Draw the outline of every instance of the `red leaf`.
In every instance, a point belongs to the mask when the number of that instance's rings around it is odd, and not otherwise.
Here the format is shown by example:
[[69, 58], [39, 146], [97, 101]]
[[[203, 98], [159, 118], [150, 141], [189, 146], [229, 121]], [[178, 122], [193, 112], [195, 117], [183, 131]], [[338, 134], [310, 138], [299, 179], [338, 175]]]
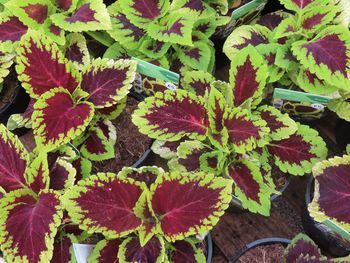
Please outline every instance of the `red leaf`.
[[[94, 262], [105, 263], [119, 263], [118, 254], [121, 242], [121, 240], [119, 239], [114, 239], [112, 240], [103, 240], [98, 243], [90, 258], [90, 260], [97, 260]], [[103, 246], [100, 249], [99, 246]]]
[[179, 240], [172, 244], [175, 250], [171, 251], [170, 258], [171, 262], [176, 263], [197, 263], [196, 256], [196, 252], [194, 246], [190, 243], [184, 240]]
[[33, 126], [35, 138], [37, 145], [44, 145], [52, 147], [60, 145], [62, 143], [66, 143], [78, 136], [83, 132], [90, 121], [93, 115], [94, 110], [91, 104], [86, 102], [78, 103], [74, 103], [70, 94], [65, 90], [61, 88], [54, 89], [40, 98], [34, 106], [35, 110], [33, 116]]
[[28, 261], [34, 263], [39, 262], [42, 253], [47, 255], [47, 251], [51, 250], [50, 243], [50, 239], [52, 243], [57, 231], [56, 227], [61, 223], [61, 213], [58, 209], [60, 203], [58, 195], [52, 192], [42, 192], [38, 200], [33, 196], [24, 190], [13, 191], [2, 200], [2, 212], [7, 211], [1, 215], [3, 234], [3, 241], [2, 245], [6, 244], [3, 248], [4, 255], [10, 254], [16, 257], [19, 262], [24, 262], [24, 257], [27, 257]]
[[318, 158], [315, 154], [310, 152], [311, 144], [305, 141], [301, 135], [297, 134], [292, 134], [289, 138], [279, 141], [273, 141], [267, 146], [270, 153], [278, 157], [282, 161], [284, 162], [300, 164], [303, 160], [309, 160], [313, 158]]
[[[132, 181], [119, 179], [115, 174], [106, 174], [100, 173], [98, 177], [94, 176], [90, 176], [88, 180], [84, 181], [80, 181], [78, 185], [65, 195], [66, 200], [62, 201], [67, 204], [67, 209], [74, 222], [80, 225], [80, 229], [94, 229], [95, 232], [103, 233], [110, 238], [115, 238], [126, 234], [136, 229], [141, 225], [141, 221], [134, 213], [134, 209], [138, 200], [142, 193], [142, 188]], [[85, 220], [87, 218], [90, 220]]]
[[204, 185], [193, 179], [193, 180], [185, 182], [180, 182], [180, 180], [165, 180], [155, 188], [152, 197], [151, 202], [153, 210], [160, 222], [162, 231], [166, 237], [173, 239], [177, 236], [188, 232], [196, 226], [201, 225], [204, 220], [217, 211], [217, 205], [220, 199], [220, 193], [224, 188], [220, 188], [212, 189], [208, 183]]
[[350, 164], [340, 164], [338, 165], [329, 167], [323, 170], [321, 174], [316, 177], [316, 179], [319, 185], [319, 197], [317, 202], [319, 205], [321, 211], [325, 213], [325, 215], [331, 218], [335, 218], [338, 222], [342, 222], [350, 224], [350, 215], [349, 211], [350, 207]]
[[55, 0], [57, 6], [61, 9], [65, 11], [66, 11], [70, 8], [72, 4], [72, 0]]
[[33, 34], [21, 42], [20, 53], [18, 58], [19, 64], [16, 68], [23, 86], [29, 91], [33, 98], [37, 98], [45, 92], [58, 87], [63, 87], [71, 93], [73, 93], [77, 87], [79, 83], [74, 74], [74, 67], [65, 60], [63, 54], [59, 51], [57, 45], [41, 35], [35, 35]]
[[82, 5], [70, 16], [64, 20], [70, 23], [81, 22], [85, 23], [90, 22], [97, 21], [94, 17], [96, 13], [96, 11], [92, 9], [91, 10], [90, 3], [86, 3]]
[[22, 7], [29, 17], [36, 21], [37, 23], [42, 24], [45, 22], [48, 16], [48, 6], [43, 4], [29, 4], [26, 6]]
[[130, 238], [124, 241], [122, 245], [123, 246], [123, 252], [125, 252], [121, 256], [125, 258], [125, 262], [158, 262], [158, 258], [162, 256], [164, 250], [163, 245], [160, 241], [155, 235], [154, 237], [153, 237], [149, 240], [146, 245], [142, 247], [138, 238]]
[[71, 262], [72, 258], [71, 256], [70, 249], [72, 244], [70, 238], [66, 237], [62, 237], [55, 240], [53, 251], [53, 256], [50, 262], [51, 263], [67, 263]]
[[325, 64], [334, 74], [337, 70], [347, 78], [347, 71], [348, 67], [347, 65], [348, 59], [347, 48], [344, 41], [340, 39], [338, 34], [330, 34], [313, 41], [311, 41], [301, 46], [307, 49], [307, 57], [311, 54], [315, 61], [317, 65]]
[[23, 188], [26, 183], [24, 176], [27, 163], [26, 157], [27, 153], [17, 137], [16, 137], [10, 132], [1, 124], [0, 129], [1, 136], [0, 137], [0, 186], [7, 192], [14, 190]]
[[108, 60], [96, 60], [84, 71], [81, 86], [83, 90], [89, 93], [88, 101], [92, 102], [97, 108], [102, 108], [111, 106], [117, 103], [121, 99], [127, 95], [132, 86], [136, 70], [136, 65], [133, 61], [127, 60], [119, 60], [109, 64]]
[[0, 41], [19, 41], [22, 36], [26, 33], [28, 29], [17, 17], [13, 16], [12, 16], [5, 20], [7, 21], [1, 23], [0, 26]]
[[253, 200], [258, 203], [260, 203], [259, 192], [260, 194], [260, 186], [256, 180], [254, 179], [251, 171], [248, 167], [248, 166], [243, 163], [236, 163], [234, 164], [229, 166], [228, 171], [229, 175], [234, 181], [234, 182], [237, 186], [248, 198]]

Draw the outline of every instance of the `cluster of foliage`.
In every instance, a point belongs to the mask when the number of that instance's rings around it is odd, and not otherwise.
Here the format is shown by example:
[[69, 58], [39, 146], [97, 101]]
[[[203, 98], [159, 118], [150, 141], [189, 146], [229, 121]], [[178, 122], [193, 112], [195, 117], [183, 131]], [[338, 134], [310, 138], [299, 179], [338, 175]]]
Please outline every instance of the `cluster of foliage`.
[[67, 209], [72, 221], [90, 233], [101, 233], [106, 237], [97, 244], [90, 257], [89, 262], [182, 262], [185, 257], [189, 262], [205, 262], [205, 256], [198, 240], [192, 236], [206, 234], [216, 224], [231, 200], [231, 180], [219, 178], [203, 173], [167, 173], [156, 167], [144, 167], [139, 169], [125, 168], [117, 174], [111, 173], [99, 173], [79, 182], [64, 194], [62, 200], [63, 206]]
[[226, 176], [233, 179], [234, 183], [233, 195], [241, 201], [243, 207], [268, 216], [270, 208], [270, 194], [277, 192], [271, 177], [271, 164], [276, 165], [281, 171], [295, 175], [301, 175], [311, 172], [311, 168], [316, 162], [325, 158], [327, 154], [327, 149], [324, 142], [317, 132], [305, 125], [297, 123], [271, 106], [261, 105], [263, 90], [268, 77], [267, 66], [254, 48], [248, 47], [240, 53], [232, 63], [230, 71], [230, 83], [215, 81], [211, 75], [203, 72], [190, 72], [183, 79], [183, 89], [172, 91], [159, 92], [140, 103], [133, 116], [133, 123], [138, 126], [140, 131], [152, 138], [157, 139], [153, 147], [154, 151], [164, 158], [169, 159], [168, 164], [171, 170], [192, 172], [201, 171]]
[[314, 262], [321, 263], [328, 263], [337, 262], [344, 263], [349, 262], [350, 257], [344, 258], [330, 259], [323, 255], [322, 255], [320, 250], [313, 240], [304, 234], [301, 233], [294, 237], [290, 245], [286, 248], [284, 257], [283, 262], [286, 263], [296, 263], [294, 262], [303, 263], [310, 263]]
[[81, 1], [73, 0], [29, 0], [25, 1], [17, 0], [10, 0], [6, 1], [0, 1], [4, 8], [0, 14], [0, 30], [1, 34], [0, 43], [0, 51], [5, 52], [11, 52], [16, 48], [22, 36], [30, 29], [39, 31], [60, 45], [64, 45], [66, 41], [66, 36], [65, 32], [79, 32], [101, 30], [107, 30], [111, 29], [111, 23], [107, 9], [102, 0], [85, 0]]
[[49, 153], [38, 149], [29, 154], [17, 137], [10, 132], [1, 124], [0, 129], [0, 183], [1, 195], [0, 204], [1, 212], [0, 217], [1, 249], [7, 262], [51, 262], [67, 262], [71, 259], [70, 248], [71, 243], [68, 237], [72, 232], [67, 228], [65, 223], [69, 222], [64, 214], [64, 209], [61, 204], [60, 198], [66, 189], [72, 186], [79, 176], [71, 163], [76, 156], [70, 147], [61, 147], [57, 151]]
[[37, 32], [31, 31], [22, 38], [17, 51], [17, 63], [16, 70], [23, 87], [29, 94], [32, 100], [26, 112], [20, 115], [14, 116], [10, 119], [9, 126], [18, 127], [14, 124], [28, 124], [28, 120], [32, 119], [32, 126], [34, 133], [36, 145], [49, 151], [74, 140], [75, 146], [80, 146], [82, 155], [91, 160], [102, 160], [114, 157], [114, 146], [116, 138], [116, 130], [110, 120], [116, 118], [124, 109], [127, 97], [135, 77], [137, 62], [130, 60], [116, 60], [100, 59], [90, 60], [84, 37], [76, 33], [69, 36], [69, 44], [61, 51], [52, 40]]
[[339, 91], [342, 95], [340, 99], [331, 102], [329, 108], [337, 113], [343, 118], [350, 119], [349, 113], [344, 109], [349, 108], [348, 102], [350, 87], [350, 37], [348, 12], [349, 8], [349, 2], [340, 0], [312, 1], [303, 1], [279, 0], [283, 5], [294, 13], [278, 11], [264, 16], [257, 20], [255, 25], [248, 25], [242, 26], [233, 31], [226, 41], [224, 47], [224, 52], [233, 61], [240, 50], [250, 45], [254, 47], [268, 64], [270, 74], [269, 83], [277, 82], [282, 85], [287, 86], [294, 85], [307, 92], [326, 95]]
[[350, 155], [345, 155], [342, 157], [336, 157], [317, 163], [313, 168], [313, 175], [315, 179], [314, 196], [312, 201], [309, 205], [310, 214], [316, 221], [321, 222], [328, 220], [332, 221], [350, 233], [350, 216], [349, 212], [350, 206], [350, 190], [349, 186], [350, 182]]
[[108, 8], [112, 23], [112, 30], [107, 31], [112, 38], [118, 42], [109, 48], [115, 53], [126, 53], [130, 56], [141, 57], [145, 56], [150, 59], [162, 59], [172, 70], [180, 72], [189, 69], [201, 70], [211, 72], [213, 69], [215, 60], [214, 55], [215, 50], [209, 39], [213, 34], [219, 25], [225, 24], [229, 21], [229, 17], [224, 17], [212, 7], [217, 8], [225, 13], [227, 12], [228, 5], [227, 1], [178, 0], [173, 1], [165, 0], [152, 1], [148, 0], [142, 2], [118, 0]]

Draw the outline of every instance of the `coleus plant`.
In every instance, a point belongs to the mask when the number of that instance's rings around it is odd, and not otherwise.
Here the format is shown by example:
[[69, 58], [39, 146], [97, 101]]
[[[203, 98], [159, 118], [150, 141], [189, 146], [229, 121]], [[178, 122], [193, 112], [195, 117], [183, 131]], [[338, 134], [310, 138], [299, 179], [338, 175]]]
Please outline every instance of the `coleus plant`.
[[71, 243], [62, 224], [63, 210], [60, 200], [61, 193], [73, 185], [76, 179], [76, 171], [70, 162], [75, 156], [69, 147], [61, 147], [59, 151], [48, 153], [37, 149], [29, 154], [18, 138], [0, 124], [0, 186], [1, 194], [0, 205], [1, 209], [0, 220], [0, 245], [6, 262], [28, 262], [32, 263], [43, 262], [69, 262], [63, 260], [63, 255], [68, 259], [72, 258], [69, 252]]
[[342, 157], [336, 157], [317, 163], [313, 168], [313, 175], [315, 179], [315, 188], [313, 199], [308, 208], [311, 216], [317, 221], [322, 223], [329, 220], [342, 228], [346, 231], [350, 232], [350, 224], [349, 205], [350, 191], [349, 187], [350, 179], [350, 155], [345, 155]]
[[344, 15], [349, 7], [341, 0], [328, 0], [324, 1], [316, 0], [307, 1], [297, 0], [279, 0], [283, 5], [294, 13], [278, 12], [269, 14], [257, 20], [255, 25], [248, 25], [237, 28], [228, 38], [224, 46], [224, 53], [233, 61], [240, 50], [249, 45], [253, 46], [266, 61], [271, 72], [268, 83], [278, 82], [286, 87], [292, 83], [304, 91], [319, 94], [331, 94], [337, 90], [350, 91], [350, 33], [348, 29], [348, 22], [344, 23]]
[[[70, 56], [71, 60], [68, 60], [53, 41], [37, 32], [32, 31], [22, 38], [18, 51], [16, 68], [19, 80], [26, 91], [34, 101], [31, 105], [34, 109], [31, 118], [35, 139], [37, 146], [48, 150], [52, 150], [73, 140], [82, 137], [95, 136], [96, 142], [100, 142], [100, 146], [108, 146], [111, 150], [109, 143], [113, 143], [112, 139], [106, 137], [104, 121], [109, 118], [113, 118], [121, 109], [134, 80], [136, 71], [136, 62], [131, 60], [117, 60], [97, 59], [85, 64], [79, 71], [78, 61], [74, 56]], [[88, 128], [90, 133], [82, 133]], [[64, 52], [70, 55], [69, 48]]]
[[209, 38], [215, 31], [216, 27], [222, 23], [227, 23], [223, 19], [219, 19], [216, 10], [202, 0], [176, 0], [171, 2], [168, 0], [161, 0], [153, 1], [147, 0], [141, 2], [118, 0], [108, 8], [112, 23], [112, 30], [108, 31], [109, 35], [130, 53], [142, 54], [153, 59], [158, 59], [165, 56], [169, 60], [171, 65], [181, 63], [181, 69], [184, 70], [184, 66], [194, 69], [208, 71], [212, 71], [214, 62], [214, 48], [210, 43]]
[[232, 178], [234, 182], [233, 194], [240, 200], [244, 208], [265, 215], [269, 215], [270, 203], [270, 195], [276, 191], [271, 176], [271, 164], [274, 163], [281, 171], [295, 175], [301, 175], [311, 172], [312, 167], [317, 161], [326, 157], [327, 149], [325, 144], [316, 131], [304, 125], [295, 122], [286, 115], [281, 113], [273, 107], [265, 105], [259, 106], [262, 100], [262, 94], [268, 74], [267, 67], [255, 49], [251, 47], [241, 52], [232, 65], [230, 71], [230, 83], [214, 81], [210, 74], [189, 72], [188, 76], [184, 77], [183, 89], [172, 91], [159, 92], [139, 104], [139, 108], [134, 112], [133, 119], [134, 124], [138, 126], [141, 133], [157, 140], [152, 150], [169, 160], [168, 164], [170, 168], [179, 171], [202, 171]]
[[183, 262], [185, 257], [190, 262], [205, 262], [205, 256], [195, 235], [203, 235], [212, 229], [226, 209], [231, 199], [230, 193], [233, 181], [204, 173], [189, 173], [165, 172], [160, 168], [152, 166], [139, 168], [125, 168], [117, 174], [111, 173], [99, 173], [81, 181], [64, 194], [62, 201], [72, 220], [76, 224], [83, 230], [93, 233], [101, 233], [106, 237], [96, 245], [88, 262]]
[[284, 256], [283, 263], [325, 263], [340, 262], [345, 263], [350, 261], [350, 257], [333, 259], [330, 259], [323, 255], [318, 247], [311, 238], [302, 233], [295, 236], [291, 242], [285, 250]]
[[27, 0], [23, 1], [19, 0], [11, 0], [4, 3], [5, 8], [0, 14], [0, 51], [13, 51], [21, 37], [30, 29], [36, 30], [40, 31], [52, 40], [61, 45], [65, 44], [65, 31], [70, 32], [77, 32], [101, 30], [107, 30], [111, 29], [111, 22], [108, 14], [107, 9], [102, 0], [84, 0], [80, 1], [76, 0]]

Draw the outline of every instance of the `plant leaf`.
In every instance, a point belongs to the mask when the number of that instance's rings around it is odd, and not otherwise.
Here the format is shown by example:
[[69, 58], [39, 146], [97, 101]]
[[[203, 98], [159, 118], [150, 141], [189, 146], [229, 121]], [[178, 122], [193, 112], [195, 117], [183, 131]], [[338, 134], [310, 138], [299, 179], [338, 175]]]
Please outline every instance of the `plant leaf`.
[[255, 46], [262, 44], [267, 44], [269, 35], [271, 31], [265, 27], [257, 25], [253, 26], [247, 25], [242, 25], [233, 31], [229, 37], [226, 40], [224, 44], [223, 50], [227, 57], [232, 61], [238, 52], [242, 49], [250, 45]]
[[241, 51], [239, 54], [231, 64], [230, 73], [230, 85], [232, 86], [233, 98], [233, 104], [237, 107], [244, 103], [248, 99], [252, 98], [252, 105], [257, 105], [261, 102], [262, 98], [262, 93], [265, 86], [268, 75], [267, 66], [260, 55], [253, 47], [249, 46]]
[[93, 263], [97, 262], [102, 263], [109, 263], [114, 262], [112, 263], [117, 263], [119, 262], [118, 255], [119, 248], [121, 243], [121, 239], [117, 239], [109, 240], [103, 239], [97, 243], [89, 258], [88, 259], [88, 263]]
[[340, 98], [338, 99], [334, 99], [330, 101], [327, 105], [327, 108], [332, 111], [336, 113], [339, 117], [347, 121], [350, 121], [350, 104], [349, 99]]
[[274, 107], [265, 105], [266, 106], [260, 106], [258, 109], [261, 118], [266, 121], [268, 129], [269, 128], [270, 129], [269, 136], [272, 140], [279, 140], [288, 138], [297, 131], [298, 128], [296, 123], [286, 114], [282, 114], [280, 111], [275, 108]]
[[72, 186], [73, 186], [76, 178], [76, 170], [71, 163], [68, 162], [61, 158], [57, 160], [57, 161], [50, 165], [49, 169], [50, 171], [50, 183], [49, 188], [55, 190], [59, 191], [63, 191], [63, 192]]
[[14, 51], [17, 44], [21, 37], [27, 33], [28, 27], [21, 22], [16, 16], [14, 16], [9, 12], [4, 11], [0, 13], [0, 51], [3, 52], [10, 52]]
[[141, 45], [139, 49], [139, 51], [146, 55], [148, 57], [156, 59], [160, 58], [166, 55], [168, 51], [171, 46], [171, 43], [168, 43], [156, 40], [152, 38], [148, 37], [143, 40]]
[[206, 260], [206, 258], [201, 248], [197, 248], [195, 244], [189, 240], [178, 240], [171, 245], [173, 245], [173, 249], [170, 253], [169, 258], [170, 262], [175, 263], [182, 263], [185, 258], [187, 262], [198, 262], [198, 263], [207, 261]]
[[112, 239], [124, 236], [138, 229], [141, 225], [141, 221], [134, 213], [134, 209], [143, 191], [142, 185], [129, 178], [121, 178], [112, 173], [99, 173], [97, 176], [93, 175], [87, 179], [79, 181], [77, 185], [68, 190], [63, 197], [63, 202], [73, 222], [79, 225], [80, 228], [92, 232], [101, 233], [107, 237]]
[[23, 1], [15, 0], [10, 0], [5, 3], [6, 8], [11, 11], [11, 13], [17, 17], [22, 22], [27, 26], [33, 29], [37, 30], [46, 23], [49, 17], [54, 11], [54, 7], [51, 2], [52, 1], [32, 0]]
[[236, 163], [232, 163], [228, 168], [227, 173], [233, 180], [234, 184], [234, 188], [233, 192], [236, 197], [241, 201], [243, 208], [247, 209], [254, 213], [259, 213], [268, 217], [269, 213], [271, 204], [270, 199], [271, 192], [269, 188], [265, 183], [259, 167], [252, 162], [247, 160], [243, 160]]
[[134, 237], [129, 237], [123, 241], [119, 248], [118, 255], [120, 262], [130, 263], [137, 262], [149, 262], [160, 263], [164, 262], [165, 256], [165, 250], [164, 243], [163, 239], [158, 237], [154, 236], [143, 246], [141, 246], [139, 239]]
[[299, 87], [308, 92], [313, 93], [327, 95], [332, 94], [332, 93], [337, 91], [338, 87], [332, 85], [323, 80], [318, 78], [316, 74], [311, 73], [311, 71], [301, 66], [299, 72], [297, 76], [297, 82]]
[[138, 182], [143, 183], [149, 188], [156, 181], [157, 177], [164, 173], [163, 169], [153, 166], [146, 166], [139, 168], [135, 168], [125, 167], [120, 171], [119, 176], [123, 177], [124, 178], [130, 178]]
[[97, 110], [96, 114], [102, 118], [102, 119], [109, 120], [113, 120], [117, 118], [124, 110], [126, 106], [127, 98], [127, 96], [125, 96], [125, 97], [121, 99], [115, 104], [109, 107], [106, 107], [98, 109]]
[[111, 17], [112, 26], [112, 30], [108, 31], [108, 34], [119, 43], [124, 47], [130, 50], [134, 50], [138, 48], [144, 38], [145, 34], [144, 30], [142, 28], [138, 27], [131, 22], [123, 13], [120, 7], [120, 2], [116, 2], [108, 7], [108, 11]]
[[151, 22], [156, 20], [163, 16], [170, 8], [170, 0], [145, 0], [141, 1], [129, 0], [120, 1], [120, 6], [127, 18], [134, 24], [139, 27], [144, 28]]
[[[160, 220], [157, 226], [159, 232], [163, 234], [166, 240], [170, 242], [187, 237], [191, 235], [198, 234], [208, 231], [218, 222], [219, 218], [227, 207], [231, 199], [230, 192], [231, 194], [232, 181], [209, 174], [203, 173], [192, 174], [192, 173], [174, 173], [169, 174], [164, 173], [162, 177], [158, 177], [156, 183], [151, 186], [151, 204], [156, 217]], [[184, 195], [185, 192], [189, 194]]]
[[72, 244], [70, 237], [64, 236], [61, 238], [57, 238], [57, 235], [54, 243], [53, 254], [53, 256], [50, 262], [53, 263], [68, 263], [73, 261], [74, 263], [75, 255], [73, 251]]
[[84, 141], [80, 149], [81, 154], [86, 158], [93, 161], [101, 161], [109, 159], [116, 157], [115, 156], [114, 146], [116, 141], [116, 129], [114, 125], [109, 121], [102, 122], [101, 121], [88, 128], [88, 137]]
[[321, 222], [329, 219], [348, 231], [350, 231], [350, 217], [348, 212], [349, 202], [349, 187], [350, 179], [349, 175], [350, 165], [350, 156], [345, 155], [342, 157], [336, 157], [320, 162], [313, 167], [313, 174], [315, 178], [315, 192], [313, 200], [309, 205], [310, 214], [316, 221]]
[[47, 159], [47, 155], [44, 151], [43, 153], [39, 153], [39, 154], [27, 167], [25, 174], [26, 181], [27, 183], [34, 192], [38, 194], [41, 190], [48, 189], [50, 181], [48, 163]]
[[171, 159], [175, 157], [176, 157], [177, 149], [181, 142], [181, 140], [179, 141], [171, 142], [167, 141], [155, 140], [153, 143], [151, 148], [153, 152], [160, 156], [161, 158], [166, 159]]
[[8, 120], [7, 125], [7, 129], [11, 130], [11, 131], [16, 129], [19, 128], [25, 127], [26, 128], [31, 128], [32, 124], [31, 119], [32, 114], [34, 110], [34, 105], [35, 101], [34, 99], [30, 99], [30, 101], [24, 113], [14, 114], [12, 114]]
[[256, 24], [267, 27], [268, 29], [273, 30], [282, 22], [284, 18], [286, 18], [289, 14], [285, 12], [281, 11], [277, 11], [275, 12], [269, 13], [262, 16], [257, 19]]
[[89, 94], [87, 100], [94, 104], [95, 108], [100, 108], [109, 107], [117, 103], [127, 95], [132, 87], [135, 78], [137, 62], [130, 60], [118, 60], [116, 61], [104, 59], [95, 59], [91, 64], [84, 66], [82, 79], [81, 88]]
[[0, 216], [1, 248], [5, 256], [6, 262], [49, 262], [53, 253], [54, 238], [58, 227], [61, 223], [62, 213], [60, 205], [59, 194], [53, 191], [42, 191], [38, 197], [28, 190], [21, 189], [13, 191], [2, 198], [1, 207], [2, 212]]
[[214, 77], [209, 73], [208, 72], [200, 71], [186, 71], [183, 75], [181, 84], [183, 89], [185, 89], [194, 93], [199, 96], [203, 96], [209, 91], [211, 87], [211, 83], [215, 81]]
[[194, 21], [190, 14], [185, 12], [184, 10], [179, 10], [170, 13], [166, 16], [160, 19], [160, 21], [155, 21], [150, 24], [147, 28], [147, 32], [149, 36], [159, 41], [165, 42], [169, 42], [173, 44], [176, 44], [192, 46], [192, 30], [194, 25]]
[[86, 41], [85, 37], [81, 34], [77, 33], [72, 33], [66, 36], [66, 42], [67, 42], [65, 47], [64, 50], [65, 57], [71, 61], [75, 62], [75, 65], [77, 65], [77, 67], [90, 63], [90, 55], [88, 50]]
[[108, 13], [107, 9], [102, 0], [84, 0], [79, 2], [79, 5], [73, 13], [69, 15], [66, 13], [57, 13], [50, 16], [54, 24], [63, 29], [72, 32], [92, 31], [101, 30], [111, 30], [111, 24], [110, 17]]
[[313, 165], [317, 162], [321, 160], [326, 158], [327, 154], [327, 148], [325, 143], [321, 137], [319, 136], [317, 131], [312, 129], [305, 125], [298, 124], [298, 128], [297, 132], [290, 136], [289, 138], [277, 141], [272, 141], [267, 147], [270, 154], [274, 157], [275, 163], [283, 172], [287, 172], [294, 175], [303, 175], [310, 172]]
[[259, 117], [254, 116], [250, 116], [249, 111], [244, 109], [238, 108], [232, 109], [227, 109], [224, 116], [224, 125], [228, 132], [228, 140], [229, 144], [236, 152], [240, 153], [244, 153], [252, 150], [257, 147], [261, 147], [267, 144], [266, 137], [269, 133], [269, 129], [266, 122]]
[[198, 97], [191, 93], [183, 90], [178, 90], [174, 91], [169, 90], [162, 93], [158, 92], [152, 97], [146, 98], [145, 101], [140, 103], [138, 108], [134, 113], [132, 119], [133, 123], [138, 127], [141, 133], [146, 134], [150, 137], [156, 139], [174, 141], [178, 140], [186, 136], [192, 139], [204, 139], [208, 127], [206, 110], [205, 110], [203, 98]]
[[21, 81], [22, 85], [32, 98], [38, 99], [45, 92], [57, 87], [63, 87], [71, 93], [73, 93], [77, 87], [80, 81], [80, 74], [74, 67], [72, 63], [67, 60], [59, 50], [57, 46], [54, 42], [43, 35], [32, 31], [22, 38], [18, 52], [16, 70], [18, 74], [18, 79]]
[[337, 26], [329, 26], [321, 32], [313, 39], [309, 41], [301, 41], [295, 42], [292, 46], [292, 52], [300, 61], [302, 65], [312, 73], [313, 73], [321, 79], [345, 89], [349, 89], [350, 85], [349, 75], [350, 77], [350, 33], [349, 31]]
[[318, 248], [314, 241], [304, 234], [301, 233], [299, 234], [293, 238], [292, 242], [288, 246], [285, 251], [285, 257], [286, 263], [298, 262], [297, 259], [301, 257], [306, 257], [320, 259], [321, 255], [321, 251]]
[[322, 6], [320, 7], [311, 9], [303, 15], [301, 22], [300, 22], [302, 30], [307, 33], [312, 33], [331, 22], [335, 16], [337, 10], [332, 6]]
[[63, 11], [69, 12], [73, 11], [76, 7], [78, 0], [55, 0], [53, 1], [56, 6]]
[[280, 1], [287, 9], [298, 12], [303, 12], [312, 8], [313, 7], [322, 5], [326, 5], [329, 1], [325, 0], [280, 0]]
[[0, 124], [0, 187], [4, 189], [7, 193], [8, 192], [25, 187], [26, 183], [24, 175], [26, 167], [28, 164], [28, 154], [24, 147], [20, 141], [17, 136], [8, 131], [4, 125]]
[[[90, 122], [94, 114], [94, 109], [92, 104], [88, 102], [75, 103], [67, 90], [62, 88], [55, 88], [43, 94], [34, 106], [34, 112], [32, 116], [34, 134], [36, 143], [38, 147], [43, 147], [53, 149], [63, 144], [65, 144], [77, 137], [83, 132]], [[59, 111], [60, 115], [56, 115]]]
[[200, 170], [200, 157], [205, 153], [209, 152], [211, 148], [209, 148], [200, 141], [195, 140], [193, 141], [185, 141], [180, 144], [177, 149], [177, 158], [168, 162], [169, 169], [173, 171], [190, 172], [196, 172]]

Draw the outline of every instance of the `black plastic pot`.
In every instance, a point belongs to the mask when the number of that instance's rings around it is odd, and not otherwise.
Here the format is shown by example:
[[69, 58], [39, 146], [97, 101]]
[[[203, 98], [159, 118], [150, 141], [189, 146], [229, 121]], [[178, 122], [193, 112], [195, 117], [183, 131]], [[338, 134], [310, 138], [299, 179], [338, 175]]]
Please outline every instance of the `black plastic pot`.
[[303, 226], [304, 230], [315, 242], [322, 250], [334, 257], [344, 257], [350, 254], [350, 244], [345, 244], [345, 241], [342, 241], [340, 237], [324, 224], [317, 222], [311, 217], [308, 210], [308, 206], [311, 202], [313, 197], [314, 187], [314, 179], [311, 175], [308, 182], [305, 197], [305, 204], [302, 219]]
[[[6, 125], [9, 118], [12, 114], [20, 113], [25, 111], [29, 103], [30, 97], [20, 85], [17, 85], [15, 92], [10, 100], [5, 106], [0, 109], [0, 123]], [[6, 89], [6, 85], [4, 88]]]
[[207, 247], [207, 259], [206, 263], [210, 263], [212, 262], [213, 250], [213, 244], [212, 239], [210, 233], [208, 233], [206, 237]]
[[347, 145], [350, 144], [350, 122], [348, 122], [342, 119], [338, 119], [336, 125], [336, 129], [335, 133], [336, 137], [337, 145], [341, 150], [345, 150]]
[[291, 241], [288, 239], [276, 237], [271, 237], [269, 238], [265, 238], [254, 241], [253, 242], [246, 245], [239, 251], [238, 256], [235, 257], [229, 261], [229, 263], [233, 263], [235, 262], [248, 251], [259, 246], [269, 245], [274, 244], [281, 244], [285, 246], [286, 248], [290, 243]]
[[[246, 211], [242, 206], [240, 200], [238, 200], [234, 195], [233, 197], [230, 204], [228, 209], [227, 210], [228, 212], [237, 213], [243, 212]], [[286, 182], [284, 186], [277, 190], [282, 193], [280, 195], [276, 194], [271, 195], [270, 200], [272, 202], [282, 195], [290, 183], [292, 176], [289, 174], [288, 174]]]

